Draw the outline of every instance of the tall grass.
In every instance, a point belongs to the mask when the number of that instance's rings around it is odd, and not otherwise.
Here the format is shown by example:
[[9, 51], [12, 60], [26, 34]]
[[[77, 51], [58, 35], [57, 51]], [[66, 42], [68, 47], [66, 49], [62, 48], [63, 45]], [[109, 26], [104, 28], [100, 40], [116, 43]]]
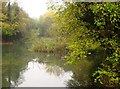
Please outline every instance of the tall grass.
[[53, 38], [41, 38], [39, 41], [35, 42], [32, 46], [32, 51], [37, 52], [42, 52], [55, 53], [53, 52], [59, 53], [64, 52], [65, 54], [66, 48], [66, 43], [63, 41], [58, 40]]

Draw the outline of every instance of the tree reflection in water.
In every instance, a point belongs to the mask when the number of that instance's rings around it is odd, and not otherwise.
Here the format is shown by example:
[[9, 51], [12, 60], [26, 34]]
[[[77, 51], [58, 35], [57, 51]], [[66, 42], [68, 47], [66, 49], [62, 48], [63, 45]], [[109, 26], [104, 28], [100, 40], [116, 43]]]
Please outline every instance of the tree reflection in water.
[[[54, 80], [53, 85], [54, 86], [60, 83], [61, 84], [64, 82], [64, 86], [74, 87], [77, 86], [85, 86], [90, 85], [92, 80], [91, 79], [89, 75], [92, 66], [91, 65], [92, 63], [86, 60], [82, 60], [78, 63], [80, 64], [66, 65], [64, 65], [65, 61], [66, 60], [61, 60], [61, 58], [60, 56], [56, 54], [40, 53], [35, 53], [26, 51], [25, 47], [24, 47], [20, 45], [15, 45], [13, 46], [8, 46], [3, 47], [2, 64], [2, 81], [3, 87], [18, 86], [19, 86], [25, 82], [27, 77], [27, 79], [31, 82], [28, 86], [29, 88], [31, 86], [29, 86], [32, 83], [34, 83], [34, 78], [37, 79], [39, 79], [36, 84], [39, 83], [38, 85], [34, 85], [35, 87], [39, 86], [40, 83], [45, 83], [45, 81], [51, 82], [51, 80]], [[35, 58], [37, 57], [40, 59], [35, 62], [31, 61], [31, 60]], [[62, 85], [57, 85], [61, 87]], [[48, 86], [50, 86], [49, 83]], [[23, 75], [25, 74], [26, 76]], [[72, 79], [71, 77], [72, 75]], [[44, 86], [46, 86], [45, 84]], [[50, 56], [47, 56], [48, 55]], [[45, 77], [46, 76], [48, 77]], [[51, 76], [53, 77], [50, 77]], [[68, 82], [65, 82], [66, 81]]]
[[[16, 86], [21, 87], [26, 87], [28, 86], [31, 87], [29, 86], [34, 87], [66, 87], [67, 85], [67, 81], [69, 81], [71, 79], [72, 73], [71, 71], [66, 72], [63, 70], [64, 69], [56, 65], [54, 66], [49, 65], [46, 63], [40, 63], [37, 61], [30, 61], [29, 63], [28, 61], [28, 66], [26, 68], [24, 72], [22, 72], [20, 76], [24, 76], [25, 77], [19, 77], [21, 78], [19, 83], [19, 79], [18, 78], [18, 83], [19, 85]], [[26, 78], [25, 79], [20, 85], [20, 83], [22, 79], [22, 78]]]
[[90, 72], [91, 74], [90, 70], [92, 67], [92, 62], [90, 62], [87, 60], [81, 60], [81, 61], [73, 66], [73, 70], [71, 71], [73, 71], [73, 75], [71, 80], [69, 81], [68, 82], [68, 86], [71, 87], [80, 87], [78, 88], [83, 87], [84, 87], [84, 88], [92, 85], [92, 81], [93, 82], [90, 75], [91, 75]]

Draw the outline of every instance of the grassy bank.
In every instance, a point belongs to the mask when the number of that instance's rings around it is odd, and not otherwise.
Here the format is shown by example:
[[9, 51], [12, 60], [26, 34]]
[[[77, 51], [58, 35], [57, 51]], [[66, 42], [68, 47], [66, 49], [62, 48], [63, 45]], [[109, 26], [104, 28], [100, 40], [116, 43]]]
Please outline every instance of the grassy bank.
[[58, 53], [65, 53], [66, 47], [66, 43], [63, 41], [58, 40], [60, 41], [56, 40], [58, 39], [48, 38], [40, 38], [42, 39], [38, 39], [40, 40], [38, 41], [34, 43], [33, 43], [32, 47], [32, 51], [37, 52], [42, 52], [55, 53], [53, 52]]

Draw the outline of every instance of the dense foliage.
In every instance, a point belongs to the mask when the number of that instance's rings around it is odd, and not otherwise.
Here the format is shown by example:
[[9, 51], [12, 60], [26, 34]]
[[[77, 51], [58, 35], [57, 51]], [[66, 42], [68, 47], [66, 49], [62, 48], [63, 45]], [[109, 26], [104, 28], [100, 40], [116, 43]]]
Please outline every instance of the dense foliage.
[[[79, 63], [82, 59], [83, 61], [87, 60], [91, 61], [93, 64], [93, 69], [89, 69], [92, 71], [88, 71], [93, 80], [92, 84], [100, 86], [112, 87], [116, 87], [120, 86], [120, 2], [101, 2], [97, 3], [93, 2], [90, 3], [86, 2], [71, 2], [73, 3], [68, 2], [64, 2], [60, 4], [54, 4], [49, 7], [53, 10], [52, 12], [48, 12], [46, 13], [37, 20], [29, 18], [29, 16], [15, 3], [11, 4], [10, 2], [2, 2], [2, 11], [0, 15], [2, 18], [0, 23], [2, 24], [2, 28], [0, 28], [2, 31], [1, 35], [3, 36], [3, 40], [8, 40], [8, 41], [20, 38], [23, 36], [28, 40], [25, 42], [28, 42], [32, 44], [32, 50], [36, 52], [58, 52], [64, 53], [64, 51], [68, 51], [65, 57], [68, 61], [68, 64]], [[78, 85], [79, 79], [77, 79], [77, 84], [74, 85]], [[88, 86], [88, 83], [84, 84]], [[89, 76], [85, 77], [86, 78]]]
[[[55, 52], [56, 53], [61, 53], [61, 51], [63, 55], [66, 45], [65, 41], [62, 40], [62, 36], [61, 38], [60, 35], [58, 31], [58, 27], [59, 29], [58, 25], [55, 20], [55, 13], [51, 11], [49, 11], [47, 12], [43, 15], [42, 14], [37, 22], [36, 20], [37, 24], [37, 28], [39, 29], [35, 30], [33, 28], [33, 31], [31, 31], [31, 41], [32, 45], [31, 50], [37, 52], [46, 52], [51, 53]], [[33, 38], [34, 40], [34, 41], [32, 40]]]
[[0, 1], [0, 2], [2, 6], [1, 5], [1, 10], [0, 15], [1, 19], [0, 21], [1, 25], [0, 29], [2, 33], [0, 33], [1, 36], [2, 34], [2, 41], [10, 41], [17, 40], [21, 38], [26, 34], [27, 30], [34, 28], [36, 27], [30, 24], [33, 24], [32, 21], [31, 17], [30, 19], [29, 17], [25, 11], [19, 7], [17, 3], [15, 1], [14, 3], [8, 2], [4, 2]]
[[97, 62], [95, 66], [94, 65], [93, 73], [94, 83], [96, 83], [99, 85], [104, 86], [115, 87], [120, 85], [120, 13], [120, 2], [109, 2], [91, 3], [75, 2], [69, 3], [71, 2], [67, 2], [60, 6], [52, 5], [51, 4], [51, 8], [55, 11], [56, 11], [57, 15], [56, 15], [60, 29], [61, 35], [67, 40], [68, 44], [67, 48], [69, 49], [68, 55], [64, 57], [68, 60], [68, 63], [75, 63], [80, 61], [78, 60], [86, 60], [84, 59], [92, 60]]

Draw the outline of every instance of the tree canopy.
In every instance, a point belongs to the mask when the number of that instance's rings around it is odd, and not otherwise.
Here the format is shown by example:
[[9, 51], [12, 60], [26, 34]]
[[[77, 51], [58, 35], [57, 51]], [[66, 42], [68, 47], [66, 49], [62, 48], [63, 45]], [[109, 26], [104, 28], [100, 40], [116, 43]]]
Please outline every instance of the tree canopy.
[[60, 28], [59, 29], [61, 33], [62, 36], [67, 40], [68, 44], [67, 48], [69, 49], [68, 54], [69, 55], [64, 57], [68, 60], [68, 63], [75, 63], [80, 61], [78, 60], [86, 60], [84, 59], [93, 60], [97, 60], [97, 66], [96, 64], [97, 70], [95, 67], [94, 70], [93, 75], [91, 75], [94, 79], [94, 83], [95, 83], [102, 86], [119, 86], [120, 74], [120, 13], [120, 2], [98, 2], [100, 3], [94, 2], [75, 2], [69, 3], [71, 2], [66, 2], [60, 6], [53, 5], [49, 8], [52, 8], [57, 13], [56, 18], [57, 16], [57, 24], [58, 22]]

